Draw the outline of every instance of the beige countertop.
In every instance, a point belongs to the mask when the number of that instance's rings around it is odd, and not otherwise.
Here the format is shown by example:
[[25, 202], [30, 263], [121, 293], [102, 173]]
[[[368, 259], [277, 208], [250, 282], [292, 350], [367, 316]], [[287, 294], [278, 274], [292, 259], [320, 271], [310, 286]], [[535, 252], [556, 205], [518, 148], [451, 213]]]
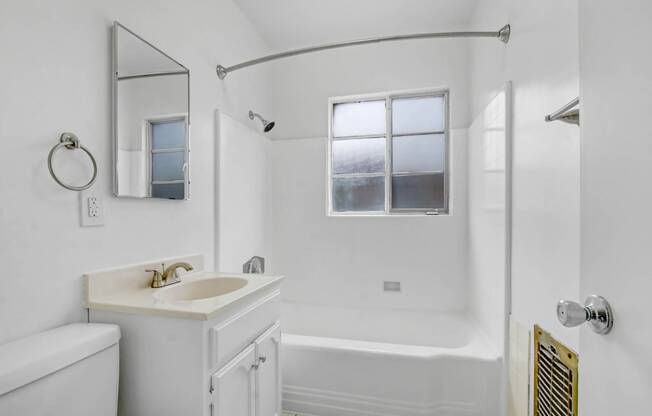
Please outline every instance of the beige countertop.
[[[85, 307], [94, 310], [99, 310], [164, 316], [187, 319], [208, 320], [218, 315], [222, 310], [238, 301], [256, 293], [277, 289], [284, 277], [275, 275], [257, 274], [221, 273], [200, 271], [183, 275], [181, 282], [162, 288], [150, 288], [151, 275], [143, 271], [147, 268], [151, 268], [154, 264], [141, 264], [101, 272], [89, 273], [85, 275], [86, 295]], [[167, 300], [159, 299], [154, 295], [203, 279], [212, 279], [222, 277], [246, 279], [247, 283], [241, 288], [226, 294], [210, 298], [189, 301], [183, 300]], [[184, 259], [195, 260], [193, 264], [201, 263], [204, 259], [195, 259], [191, 256]]]

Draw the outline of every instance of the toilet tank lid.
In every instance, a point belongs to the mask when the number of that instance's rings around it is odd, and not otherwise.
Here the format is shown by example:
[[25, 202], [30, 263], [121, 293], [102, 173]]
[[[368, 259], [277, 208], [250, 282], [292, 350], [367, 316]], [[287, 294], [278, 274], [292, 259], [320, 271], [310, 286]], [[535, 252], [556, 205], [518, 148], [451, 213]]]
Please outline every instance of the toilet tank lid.
[[4, 394], [39, 379], [118, 343], [120, 336], [120, 329], [117, 325], [77, 323], [63, 326], [4, 344], [0, 346], [0, 395]]

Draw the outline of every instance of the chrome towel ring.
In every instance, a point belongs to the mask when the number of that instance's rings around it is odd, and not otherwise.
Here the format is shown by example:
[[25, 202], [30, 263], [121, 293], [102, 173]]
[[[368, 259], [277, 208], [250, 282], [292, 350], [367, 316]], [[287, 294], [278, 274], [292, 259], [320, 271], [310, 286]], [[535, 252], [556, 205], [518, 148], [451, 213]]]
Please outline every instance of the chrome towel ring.
[[[67, 132], [61, 134], [58, 144], [51, 149], [48, 156], [48, 168], [51, 175], [56, 182], [61, 186], [69, 190], [76, 191], [82, 191], [91, 187], [97, 178], [98, 168], [95, 158], [87, 148], [80, 144], [78, 137], [73, 133]], [[89, 157], [92, 163], [93, 169], [92, 177], [89, 182], [81, 186], [74, 186], [63, 183], [56, 175], [52, 166], [52, 157], [56, 151], [64, 147], [70, 150], [79, 149], [83, 150]]]

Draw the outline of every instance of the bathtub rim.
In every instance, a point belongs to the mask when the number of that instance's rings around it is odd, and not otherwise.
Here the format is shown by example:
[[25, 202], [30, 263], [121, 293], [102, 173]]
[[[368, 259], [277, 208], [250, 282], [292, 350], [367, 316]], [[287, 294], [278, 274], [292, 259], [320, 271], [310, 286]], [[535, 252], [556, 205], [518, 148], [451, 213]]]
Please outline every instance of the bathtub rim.
[[471, 336], [469, 342], [462, 346], [453, 347], [427, 346], [389, 343], [350, 339], [305, 335], [283, 332], [282, 337], [282, 347], [296, 347], [316, 351], [338, 351], [353, 354], [420, 358], [425, 359], [454, 358], [477, 359], [491, 361], [502, 361], [502, 357], [494, 351], [481, 334], [474, 332]]

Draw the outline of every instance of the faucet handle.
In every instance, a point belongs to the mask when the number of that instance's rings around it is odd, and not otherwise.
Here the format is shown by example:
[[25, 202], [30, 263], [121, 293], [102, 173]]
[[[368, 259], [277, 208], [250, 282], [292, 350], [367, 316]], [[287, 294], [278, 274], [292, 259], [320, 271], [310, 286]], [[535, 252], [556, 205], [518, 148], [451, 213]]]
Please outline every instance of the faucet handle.
[[162, 273], [157, 270], [151, 269], [147, 269], [144, 271], [153, 273], [152, 277], [152, 281], [150, 286], [153, 288], [158, 288], [163, 286], [163, 284]]
[[164, 273], [165, 269], [165, 263], [161, 263], [161, 267], [160, 271], [158, 270], [151, 269], [147, 269], [144, 271], [149, 272], [156, 273], [161, 275], [161, 277]]

